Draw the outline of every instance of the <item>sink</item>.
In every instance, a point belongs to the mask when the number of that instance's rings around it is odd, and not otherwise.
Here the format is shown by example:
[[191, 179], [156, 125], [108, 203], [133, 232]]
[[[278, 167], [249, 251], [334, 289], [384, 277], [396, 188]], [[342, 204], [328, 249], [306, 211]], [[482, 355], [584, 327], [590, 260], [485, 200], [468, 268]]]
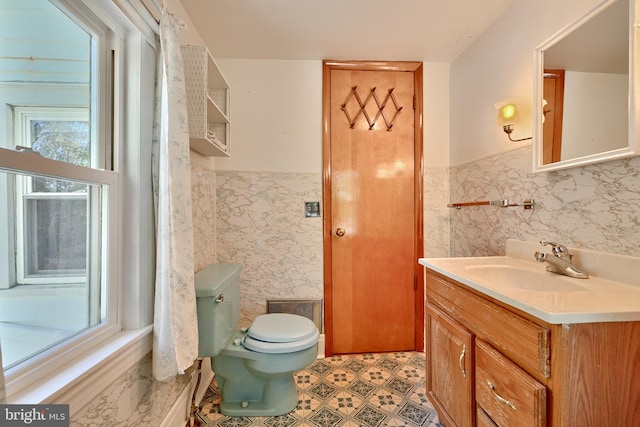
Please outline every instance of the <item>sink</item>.
[[507, 288], [514, 288], [525, 291], [542, 292], [581, 292], [588, 291], [589, 287], [575, 279], [549, 272], [543, 269], [538, 270], [534, 269], [505, 264], [479, 264], [463, 267], [468, 276], [479, 282], [484, 282], [496, 287]]
[[[570, 248], [577, 266], [586, 270], [591, 276], [587, 279], [578, 279], [546, 271], [545, 265], [535, 261], [535, 252], [542, 249], [539, 243], [508, 239], [504, 256], [421, 258], [418, 263], [425, 267], [425, 274], [440, 275], [550, 324], [565, 324], [607, 322], [640, 321], [640, 276], [639, 271], [640, 257], [613, 254]], [[427, 300], [429, 290], [427, 286]]]

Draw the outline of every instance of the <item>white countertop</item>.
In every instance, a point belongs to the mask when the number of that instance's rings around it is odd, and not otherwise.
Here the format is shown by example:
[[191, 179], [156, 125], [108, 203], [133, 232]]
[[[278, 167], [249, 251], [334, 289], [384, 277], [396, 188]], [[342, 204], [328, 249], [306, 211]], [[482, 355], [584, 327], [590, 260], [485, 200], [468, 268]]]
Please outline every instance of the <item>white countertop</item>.
[[[533, 254], [537, 250], [548, 252], [548, 248], [529, 242], [523, 242], [508, 240], [507, 245], [507, 255], [491, 257], [433, 258], [419, 258], [420, 264], [500, 301], [523, 311], [551, 324], [588, 323], [599, 322], [640, 321], [640, 287], [638, 283], [640, 272], [640, 258], [607, 254], [600, 257], [595, 252], [569, 248], [574, 255], [574, 264], [590, 273], [590, 279], [577, 279], [545, 271], [546, 264], [535, 262]], [[599, 260], [590, 269], [586, 262], [591, 259]], [[526, 284], [529, 279], [535, 284], [535, 290]], [[586, 264], [580, 265], [576, 260], [584, 260]], [[514, 285], [510, 285], [512, 276]], [[487, 266], [491, 273], [487, 274]]]

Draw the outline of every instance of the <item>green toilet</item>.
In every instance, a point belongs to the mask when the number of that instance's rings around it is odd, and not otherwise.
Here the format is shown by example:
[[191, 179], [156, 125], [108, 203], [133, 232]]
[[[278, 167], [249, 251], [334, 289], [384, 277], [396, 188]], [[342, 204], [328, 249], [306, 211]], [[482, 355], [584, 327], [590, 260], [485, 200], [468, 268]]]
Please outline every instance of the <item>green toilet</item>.
[[195, 274], [199, 336], [199, 357], [210, 357], [222, 397], [220, 412], [229, 416], [273, 416], [282, 415], [292, 411], [298, 403], [298, 395], [294, 380], [293, 373], [306, 367], [314, 361], [317, 356], [318, 330], [314, 323], [305, 317], [293, 314], [277, 313], [257, 316], [250, 326], [241, 330], [236, 329], [240, 314], [240, 273], [243, 267], [239, 264], [213, 264]]

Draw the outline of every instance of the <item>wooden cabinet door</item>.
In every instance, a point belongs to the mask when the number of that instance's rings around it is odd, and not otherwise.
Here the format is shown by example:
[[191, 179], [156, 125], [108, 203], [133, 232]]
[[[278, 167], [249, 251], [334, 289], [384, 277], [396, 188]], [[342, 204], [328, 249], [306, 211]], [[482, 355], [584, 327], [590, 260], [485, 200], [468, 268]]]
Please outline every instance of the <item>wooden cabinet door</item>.
[[430, 399], [438, 411], [440, 421], [447, 427], [455, 426], [459, 427], [472, 426], [475, 407], [473, 396], [473, 354], [474, 350], [472, 334], [460, 325], [438, 310], [432, 307], [427, 307], [427, 389]]

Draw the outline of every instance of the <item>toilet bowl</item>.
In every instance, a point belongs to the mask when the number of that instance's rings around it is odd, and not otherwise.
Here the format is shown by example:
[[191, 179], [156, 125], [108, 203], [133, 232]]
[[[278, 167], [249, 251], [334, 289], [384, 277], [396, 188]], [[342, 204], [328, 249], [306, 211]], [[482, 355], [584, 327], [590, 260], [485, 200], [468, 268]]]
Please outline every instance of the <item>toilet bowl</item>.
[[314, 323], [305, 317], [292, 314], [276, 313], [257, 316], [249, 327], [237, 331], [235, 327], [239, 319], [239, 279], [241, 268], [240, 264], [214, 264], [197, 273], [195, 277], [198, 317], [199, 339], [199, 357], [210, 357], [222, 398], [220, 410], [223, 414], [233, 416], [272, 416], [283, 415], [295, 409], [299, 399], [292, 373], [307, 367], [316, 358], [319, 332]]

